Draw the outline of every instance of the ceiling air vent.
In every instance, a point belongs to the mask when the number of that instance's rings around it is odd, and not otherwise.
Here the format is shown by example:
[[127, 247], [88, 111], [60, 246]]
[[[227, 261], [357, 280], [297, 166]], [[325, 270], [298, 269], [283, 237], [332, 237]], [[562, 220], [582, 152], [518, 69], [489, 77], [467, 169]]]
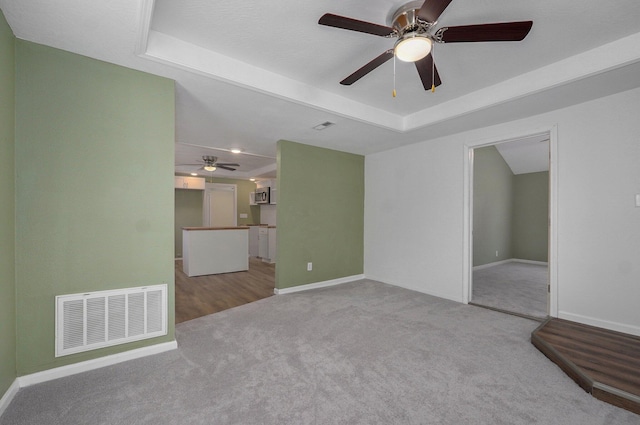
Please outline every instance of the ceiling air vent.
[[336, 124], [328, 121], [325, 122], [320, 124], [312, 128], [319, 131], [320, 131]]

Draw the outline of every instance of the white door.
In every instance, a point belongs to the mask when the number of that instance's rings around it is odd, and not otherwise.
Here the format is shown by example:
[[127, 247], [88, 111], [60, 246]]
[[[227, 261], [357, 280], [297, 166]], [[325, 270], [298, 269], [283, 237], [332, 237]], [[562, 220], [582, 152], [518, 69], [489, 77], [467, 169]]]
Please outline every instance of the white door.
[[203, 220], [205, 227], [232, 227], [237, 226], [237, 190], [236, 185], [212, 183], [207, 183], [204, 201], [204, 206], [203, 210], [204, 214]]

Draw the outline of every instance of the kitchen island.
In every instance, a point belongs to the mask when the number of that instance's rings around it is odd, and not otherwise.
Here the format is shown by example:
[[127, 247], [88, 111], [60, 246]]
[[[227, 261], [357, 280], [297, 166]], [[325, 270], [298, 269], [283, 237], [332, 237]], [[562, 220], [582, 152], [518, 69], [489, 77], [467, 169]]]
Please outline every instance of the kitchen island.
[[183, 227], [183, 271], [188, 277], [242, 271], [248, 270], [248, 226], [240, 226], [236, 227]]

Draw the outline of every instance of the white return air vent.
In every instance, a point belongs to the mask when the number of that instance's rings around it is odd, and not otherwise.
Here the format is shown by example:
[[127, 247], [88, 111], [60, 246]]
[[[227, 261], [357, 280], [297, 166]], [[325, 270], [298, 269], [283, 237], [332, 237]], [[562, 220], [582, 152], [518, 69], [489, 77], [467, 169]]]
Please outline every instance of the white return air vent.
[[159, 336], [167, 335], [167, 284], [151, 286], [56, 296], [56, 343], [55, 356], [57, 357]]

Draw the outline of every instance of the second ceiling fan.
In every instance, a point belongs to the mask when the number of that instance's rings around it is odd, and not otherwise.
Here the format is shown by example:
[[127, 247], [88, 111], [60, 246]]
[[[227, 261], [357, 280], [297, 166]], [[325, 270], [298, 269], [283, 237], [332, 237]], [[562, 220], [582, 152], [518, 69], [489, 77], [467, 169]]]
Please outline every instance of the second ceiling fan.
[[424, 1], [413, 1], [402, 6], [392, 15], [390, 26], [386, 26], [328, 13], [322, 16], [318, 23], [322, 25], [366, 33], [389, 38], [398, 38], [393, 48], [386, 51], [341, 81], [341, 85], [351, 85], [395, 56], [399, 59], [408, 62], [414, 62], [425, 90], [433, 89], [442, 83], [431, 53], [434, 43], [482, 42], [501, 41], [520, 41], [526, 37], [532, 26], [532, 21], [524, 21], [441, 27], [437, 31], [433, 30], [440, 16], [452, 0], [426, 0]]
[[223, 163], [217, 162], [218, 158], [216, 156], [204, 155], [202, 158], [202, 162], [189, 164], [179, 164], [177, 165], [191, 166], [202, 165], [196, 170], [203, 170], [212, 172], [219, 168], [231, 171], [235, 171], [237, 169], [231, 167], [239, 167], [239, 163]]

